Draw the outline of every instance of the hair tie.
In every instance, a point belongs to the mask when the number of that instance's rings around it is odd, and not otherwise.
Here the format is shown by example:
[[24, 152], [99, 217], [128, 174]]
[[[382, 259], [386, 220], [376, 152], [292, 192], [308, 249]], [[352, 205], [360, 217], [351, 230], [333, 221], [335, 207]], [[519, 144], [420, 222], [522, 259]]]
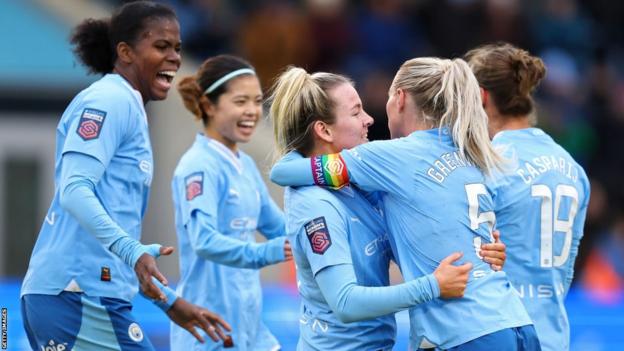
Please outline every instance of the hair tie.
[[222, 77], [209, 86], [204, 92], [204, 95], [209, 94], [215, 90], [224, 83], [229, 80], [237, 76], [245, 74], [250, 74], [254, 75], [256, 74], [254, 70], [249, 68], [243, 68], [231, 72]]

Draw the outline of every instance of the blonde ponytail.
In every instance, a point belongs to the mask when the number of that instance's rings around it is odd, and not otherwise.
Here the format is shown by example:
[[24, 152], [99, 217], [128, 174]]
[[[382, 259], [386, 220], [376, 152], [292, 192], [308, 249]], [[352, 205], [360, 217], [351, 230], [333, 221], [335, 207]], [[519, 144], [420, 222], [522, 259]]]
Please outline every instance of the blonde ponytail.
[[334, 123], [333, 104], [328, 95], [327, 91], [341, 83], [353, 84], [347, 77], [329, 73], [316, 73], [311, 75], [304, 69], [297, 67], [290, 67], [279, 76], [271, 90], [271, 95], [268, 100], [270, 105], [269, 117], [272, 119], [278, 157], [290, 151], [295, 150], [305, 154], [312, 150], [314, 141], [312, 134], [313, 122], [319, 120], [329, 124]]
[[462, 59], [417, 58], [405, 62], [398, 71], [391, 89], [401, 88], [407, 91], [424, 114], [423, 118], [432, 123], [437, 127], [447, 127], [451, 133], [452, 138], [459, 150], [461, 155], [469, 160], [487, 174], [495, 168], [501, 169], [503, 161], [501, 157], [494, 149], [489, 139], [487, 124], [488, 119], [482, 105], [479, 85], [468, 64]]

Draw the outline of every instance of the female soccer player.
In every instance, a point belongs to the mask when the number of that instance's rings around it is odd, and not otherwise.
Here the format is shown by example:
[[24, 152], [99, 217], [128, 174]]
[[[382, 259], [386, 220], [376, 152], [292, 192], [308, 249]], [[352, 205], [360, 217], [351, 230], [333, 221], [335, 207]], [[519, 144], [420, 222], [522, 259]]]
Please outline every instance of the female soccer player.
[[350, 181], [366, 191], [383, 191], [383, 205], [393, 250], [406, 280], [415, 279], [431, 273], [449, 252], [463, 251], [465, 261], [473, 263], [473, 267], [464, 298], [455, 300], [435, 300], [410, 309], [412, 347], [416, 349], [424, 341], [442, 349], [457, 350], [479, 350], [496, 345], [497, 350], [539, 350], [539, 344], [529, 317], [503, 272], [495, 272], [483, 262], [477, 249], [483, 240], [490, 241], [495, 219], [491, 195], [485, 184], [485, 175], [501, 166], [502, 160], [493, 149], [487, 135], [487, 117], [481, 106], [479, 86], [468, 65], [461, 59], [416, 58], [405, 62], [396, 74], [389, 92], [387, 107], [390, 132], [394, 140], [368, 143], [337, 154], [319, 156], [299, 162], [287, 161], [273, 168], [272, 178], [281, 185], [314, 184], [341, 186]]
[[[363, 194], [353, 185], [331, 192], [319, 187], [287, 188], [285, 201], [287, 227], [297, 268], [299, 292], [303, 298], [301, 331], [298, 350], [391, 350], [394, 344], [396, 325], [392, 313], [437, 298], [462, 297], [471, 264], [456, 267], [450, 264], [461, 256], [454, 254], [444, 259], [434, 273], [398, 286], [379, 288], [389, 285], [389, 264], [392, 257], [381, 209], [370, 202], [377, 204], [376, 194]], [[303, 69], [293, 67], [280, 76], [273, 89], [271, 110], [279, 154], [296, 150], [287, 157], [314, 156], [329, 152], [336, 152], [367, 142], [367, 131], [373, 120], [364, 110], [358, 94], [350, 80], [343, 76], [323, 72], [310, 75]], [[483, 252], [496, 264], [502, 265], [503, 244], [490, 244]]]
[[149, 2], [135, 2], [119, 8], [109, 20], [87, 19], [78, 26], [72, 36], [76, 54], [91, 72], [104, 74], [102, 78], [77, 95], [66, 109], [57, 128], [55, 194], [33, 251], [21, 292], [22, 311], [25, 329], [32, 349], [47, 349], [128, 350], [153, 350], [152, 346], [131, 314], [131, 300], [137, 289], [136, 274], [141, 284], [141, 290], [161, 307], [171, 319], [203, 341], [194, 327], [203, 328], [211, 338], [225, 337], [220, 327], [228, 328], [227, 324], [210, 312], [176, 297], [157, 268], [155, 258], [162, 254], [170, 254], [174, 248], [140, 244], [141, 222], [145, 210], [152, 173], [152, 154], [144, 105], [151, 100], [161, 100], [166, 97], [172, 79], [180, 65], [180, 33], [175, 13], [167, 7]]
[[[240, 58], [227, 55], [220, 55], [206, 60], [195, 75], [186, 77], [179, 83], [178, 88], [186, 106], [204, 125], [203, 134], [199, 134], [191, 147], [182, 157], [175, 171], [172, 184], [176, 223], [180, 252], [181, 279], [177, 291], [189, 301], [216, 311], [232, 323], [232, 339], [237, 350], [278, 350], [280, 345], [261, 320], [262, 301], [259, 268], [272, 264], [292, 259], [290, 244], [286, 240], [283, 213], [272, 200], [253, 160], [238, 148], [238, 144], [249, 141], [262, 115], [263, 96], [259, 81], [252, 66]], [[172, 324], [171, 350], [209, 350], [222, 349], [219, 345], [200, 346], [177, 326]], [[259, 231], [269, 240], [264, 243], [255, 243], [255, 230]]]
[[466, 57], [483, 90], [482, 101], [489, 118], [489, 129], [495, 145], [503, 146], [507, 156], [513, 161], [513, 169], [502, 178], [498, 177], [492, 182], [495, 189], [494, 206], [498, 227], [505, 235], [509, 251], [509, 260], [505, 269], [513, 286], [518, 290], [526, 308], [534, 323], [543, 350], [569, 350], [569, 324], [564, 305], [564, 300], [573, 277], [575, 260], [583, 228], [590, 192], [588, 179], [584, 171], [562, 147], [540, 129], [531, 127], [535, 124], [531, 94], [545, 75], [545, 66], [540, 58], [532, 56], [526, 51], [505, 43], [480, 46], [468, 52]]
[[[287, 229], [297, 267], [298, 285], [303, 300], [298, 350], [392, 350], [397, 329], [392, 313], [438, 298], [462, 297], [471, 263], [456, 267], [450, 264], [461, 257], [458, 253], [445, 258], [433, 273], [401, 285], [389, 287], [389, 263], [393, 256], [389, 245], [381, 209], [373, 205], [376, 194], [363, 194], [354, 186], [347, 186], [335, 191], [309, 186], [286, 189], [285, 201]], [[290, 159], [336, 152], [367, 142], [367, 129], [374, 121], [365, 111], [352, 82], [346, 77], [329, 73], [316, 73], [310, 76], [304, 69], [293, 67], [281, 75], [272, 90], [271, 110], [278, 147], [281, 154], [295, 150], [288, 155]], [[503, 244], [491, 244], [494, 250], [503, 250]], [[494, 251], [493, 263], [503, 264]]]

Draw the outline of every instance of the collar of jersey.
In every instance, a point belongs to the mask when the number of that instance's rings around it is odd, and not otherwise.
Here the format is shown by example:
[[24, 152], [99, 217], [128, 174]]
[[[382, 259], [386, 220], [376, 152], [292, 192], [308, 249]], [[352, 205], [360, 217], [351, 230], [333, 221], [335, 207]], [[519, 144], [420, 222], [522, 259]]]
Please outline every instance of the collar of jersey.
[[508, 136], [509, 134], [519, 136], [523, 136], [525, 135], [533, 137], [536, 136], [542, 136], [547, 134], [542, 130], [543, 129], [532, 127], [528, 128], [509, 130], [502, 130], [495, 134], [495, 135], [492, 139], [492, 141], [494, 141], [498, 138], [502, 138], [504, 136]]
[[131, 93], [134, 98], [136, 103], [142, 114], [146, 123], [148, 122], [147, 117], [142, 98], [139, 92], [130, 85], [121, 75], [115, 73], [111, 73], [104, 76], [108, 79], [110, 79], [123, 86]]
[[420, 130], [412, 132], [408, 137], [424, 138], [423, 137], [434, 139], [432, 138], [438, 138], [442, 140], [452, 140], [449, 130], [446, 126], [442, 128], [436, 128], [425, 130]]
[[243, 171], [243, 165], [237, 153], [235, 153], [221, 143], [204, 135], [204, 134], [199, 133], [196, 138], [197, 141], [216, 151], [220, 156], [226, 160], [237, 170], [240, 175]]

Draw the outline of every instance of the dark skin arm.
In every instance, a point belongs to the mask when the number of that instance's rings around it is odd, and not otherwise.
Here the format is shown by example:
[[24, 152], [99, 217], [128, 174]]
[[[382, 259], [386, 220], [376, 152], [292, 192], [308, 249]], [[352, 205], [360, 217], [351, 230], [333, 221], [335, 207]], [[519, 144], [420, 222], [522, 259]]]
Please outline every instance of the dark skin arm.
[[167, 314], [172, 321], [188, 331], [200, 342], [204, 344], [204, 338], [197, 332], [196, 326], [201, 329], [215, 342], [220, 339], [225, 341], [231, 338], [226, 335], [225, 331], [231, 331], [230, 325], [219, 317], [217, 314], [213, 313], [206, 309], [190, 303], [182, 298], [177, 298], [175, 302], [167, 312]]
[[[134, 269], [140, 284], [140, 288], [144, 295], [152, 299], [163, 301], [166, 299], [165, 295], [152, 281], [152, 277], [154, 277], [164, 285], [168, 285], [167, 279], [165, 277], [159, 270], [156, 264], [156, 260], [151, 254], [143, 253], [135, 265]], [[160, 255], [169, 255], [174, 252], [174, 248], [169, 246], [167, 247], [164, 246], [160, 248]]]

